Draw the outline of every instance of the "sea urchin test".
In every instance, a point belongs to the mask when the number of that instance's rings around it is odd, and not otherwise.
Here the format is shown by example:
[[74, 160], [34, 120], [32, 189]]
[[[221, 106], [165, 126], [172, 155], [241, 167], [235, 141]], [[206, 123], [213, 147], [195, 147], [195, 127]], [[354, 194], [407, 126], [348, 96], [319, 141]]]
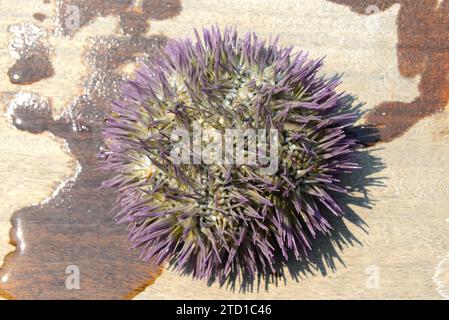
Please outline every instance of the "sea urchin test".
[[134, 77], [124, 85], [121, 99], [114, 102], [104, 129], [105, 146], [102, 155], [102, 168], [115, 174], [102, 186], [118, 190], [117, 221], [128, 225], [130, 242], [140, 253], [143, 260], [169, 264], [178, 272], [189, 272], [196, 278], [222, 281], [235, 274], [251, 276], [272, 272], [278, 260], [300, 259], [313, 249], [313, 239], [319, 234], [330, 234], [329, 216], [344, 214], [335, 196], [347, 191], [340, 179], [358, 167], [354, 160], [357, 144], [349, 132], [356, 118], [350, 109], [348, 96], [335, 90], [341, 81], [336, 77], [327, 78], [318, 74], [323, 61], [309, 59], [306, 53], [278, 45], [276, 40], [265, 42], [252, 33], [240, 38], [234, 29], [211, 28], [195, 34], [195, 38], [171, 41], [157, 58], [137, 70]]

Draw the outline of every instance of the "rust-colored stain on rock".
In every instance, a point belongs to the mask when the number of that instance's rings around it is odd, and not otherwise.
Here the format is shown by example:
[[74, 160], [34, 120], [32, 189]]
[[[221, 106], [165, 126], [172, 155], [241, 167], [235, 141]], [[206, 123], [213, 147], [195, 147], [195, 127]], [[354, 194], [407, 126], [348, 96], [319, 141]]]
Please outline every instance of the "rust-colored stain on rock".
[[37, 12], [38, 13], [34, 13], [33, 16], [33, 18], [41, 22], [42, 22], [48, 17], [45, 14]]
[[71, 19], [76, 10], [79, 14], [79, 27], [85, 26], [92, 22], [96, 17], [114, 15], [126, 16], [126, 13], [134, 13], [134, 18], [128, 21], [136, 21], [138, 15], [145, 21], [150, 18], [154, 20], [161, 20], [171, 18], [178, 15], [182, 9], [181, 0], [143, 0], [140, 6], [134, 6], [132, 0], [117, 0], [113, 1], [97, 0], [57, 0], [57, 7], [59, 14], [59, 21], [62, 34], [70, 35], [74, 33], [79, 29], [75, 28], [69, 28], [65, 22]]
[[379, 128], [381, 141], [390, 141], [403, 134], [412, 126], [422, 119], [444, 109], [449, 100], [449, 0], [445, 0], [439, 4], [437, 0], [422, 0], [418, 1], [404, 0], [327, 0], [332, 2], [348, 6], [355, 11], [362, 14], [368, 14], [367, 9], [374, 4], [381, 10], [385, 10], [397, 3], [401, 5], [397, 21], [398, 31], [398, 67], [401, 74], [405, 77], [421, 76], [421, 81], [419, 85], [420, 96], [413, 101], [408, 103], [394, 101], [382, 103], [374, 108], [366, 117], [366, 122]]

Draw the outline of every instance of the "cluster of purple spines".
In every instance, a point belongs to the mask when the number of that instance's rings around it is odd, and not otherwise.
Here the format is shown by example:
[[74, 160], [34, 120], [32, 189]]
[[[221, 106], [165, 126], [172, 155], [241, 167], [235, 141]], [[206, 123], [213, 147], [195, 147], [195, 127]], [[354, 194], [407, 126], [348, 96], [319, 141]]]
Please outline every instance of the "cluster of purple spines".
[[[106, 147], [103, 153], [103, 168], [115, 173], [114, 177], [103, 184], [119, 191], [117, 220], [129, 224], [129, 238], [135, 248], [139, 248], [143, 261], [168, 262], [179, 272], [190, 271], [195, 278], [224, 280], [232, 274], [253, 276], [274, 271], [275, 257], [302, 259], [312, 247], [312, 241], [319, 233], [328, 234], [332, 228], [328, 220], [329, 215], [343, 215], [341, 207], [336, 201], [335, 194], [347, 192], [339, 179], [357, 167], [353, 160], [357, 145], [347, 132], [357, 117], [348, 110], [347, 95], [335, 91], [340, 82], [337, 78], [326, 78], [317, 74], [322, 65], [322, 60], [312, 60], [303, 52], [295, 53], [292, 47], [282, 47], [277, 44], [277, 39], [267, 42], [259, 40], [253, 32], [240, 39], [234, 29], [228, 28], [222, 32], [216, 28], [202, 30], [202, 35], [195, 31], [196, 40], [186, 39], [170, 42], [157, 59], [137, 71], [134, 79], [127, 82], [120, 100], [115, 101], [104, 128]], [[173, 146], [170, 136], [175, 128], [191, 129], [192, 122], [198, 120], [208, 126], [222, 131], [226, 128], [274, 128], [279, 130], [279, 165], [275, 175], [260, 176], [257, 165], [176, 164], [170, 156]]]

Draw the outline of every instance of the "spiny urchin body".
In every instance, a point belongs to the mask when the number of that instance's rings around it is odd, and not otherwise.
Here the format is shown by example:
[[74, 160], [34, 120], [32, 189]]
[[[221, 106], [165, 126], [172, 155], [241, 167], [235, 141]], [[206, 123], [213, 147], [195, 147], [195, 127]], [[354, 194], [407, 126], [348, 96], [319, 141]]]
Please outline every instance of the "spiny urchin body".
[[[103, 168], [115, 172], [114, 178], [105, 182], [103, 186], [116, 188], [119, 192], [117, 220], [129, 224], [129, 239], [145, 261], [169, 262], [180, 272], [190, 270], [196, 278], [224, 280], [232, 273], [251, 275], [273, 271], [278, 251], [286, 259], [293, 257], [300, 260], [311, 248], [311, 240], [321, 233], [328, 234], [331, 228], [328, 216], [343, 214], [334, 194], [347, 192], [339, 179], [357, 167], [352, 159], [357, 145], [348, 132], [356, 117], [348, 111], [347, 96], [335, 90], [339, 83], [337, 78], [328, 79], [317, 75], [323, 60], [311, 61], [304, 52], [294, 53], [291, 47], [285, 48], [277, 45], [277, 39], [267, 44], [251, 33], [240, 39], [234, 29], [227, 29], [223, 32], [213, 28], [203, 31], [202, 37], [196, 32], [195, 42], [188, 39], [172, 41], [150, 65], [142, 66], [124, 88], [122, 99], [114, 102], [111, 114], [105, 123], [104, 134], [106, 147], [103, 153]], [[179, 163], [172, 159], [173, 143], [170, 138], [177, 127], [191, 130], [194, 121], [199, 121], [203, 126], [224, 132], [226, 128], [249, 129], [276, 129], [279, 134], [279, 162], [273, 175], [260, 175], [261, 164]]]

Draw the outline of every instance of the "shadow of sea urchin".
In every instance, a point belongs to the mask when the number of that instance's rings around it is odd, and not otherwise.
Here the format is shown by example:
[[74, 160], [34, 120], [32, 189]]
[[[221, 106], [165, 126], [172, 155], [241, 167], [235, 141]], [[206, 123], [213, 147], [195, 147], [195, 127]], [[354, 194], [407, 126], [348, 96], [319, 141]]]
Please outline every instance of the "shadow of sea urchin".
[[[172, 41], [151, 64], [142, 66], [124, 87], [121, 100], [113, 102], [112, 111], [105, 124], [104, 133], [106, 146], [102, 155], [102, 167], [116, 174], [102, 186], [118, 190], [118, 221], [129, 224], [129, 239], [145, 261], [168, 262], [178, 271], [190, 271], [195, 278], [225, 280], [232, 274], [254, 275], [274, 271], [276, 253], [280, 252], [286, 261], [290, 256], [300, 260], [311, 248], [311, 240], [320, 233], [327, 234], [332, 230], [327, 216], [344, 214], [334, 195], [347, 192], [339, 179], [357, 167], [353, 160], [357, 144], [348, 132], [357, 116], [349, 111], [347, 95], [335, 91], [340, 82], [337, 77], [327, 78], [317, 75], [323, 60], [310, 60], [304, 52], [294, 53], [292, 47], [279, 47], [276, 40], [267, 43], [251, 33], [240, 39], [234, 29], [220, 30], [213, 28], [200, 35], [195, 31], [196, 41], [188, 39]], [[195, 121], [223, 133], [228, 128], [244, 130], [272, 129], [278, 131], [278, 170], [271, 175], [260, 175], [261, 164], [185, 163], [174, 162], [172, 134], [181, 127], [190, 132]]]

